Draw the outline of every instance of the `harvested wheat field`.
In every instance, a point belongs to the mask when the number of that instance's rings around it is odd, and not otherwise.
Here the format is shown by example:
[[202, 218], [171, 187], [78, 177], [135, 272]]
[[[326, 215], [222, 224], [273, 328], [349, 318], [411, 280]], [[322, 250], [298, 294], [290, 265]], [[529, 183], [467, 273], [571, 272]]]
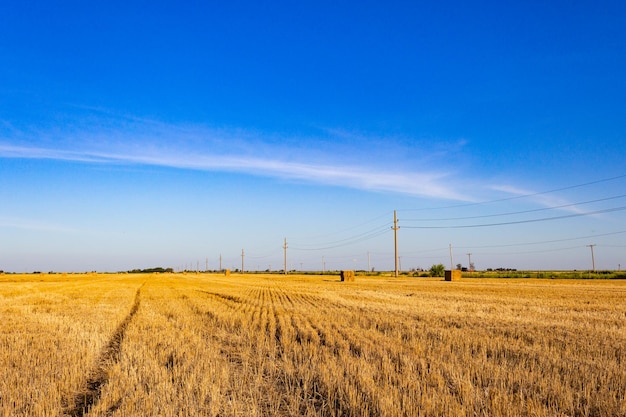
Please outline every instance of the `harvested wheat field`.
[[458, 282], [419, 278], [399, 280], [379, 277], [358, 277], [356, 282], [342, 283], [337, 276], [219, 275], [166, 274], [88, 275], [42, 274], [38, 275], [0, 275], [0, 416], [481, 416], [626, 416], [626, 281], [591, 281], [470, 279]]

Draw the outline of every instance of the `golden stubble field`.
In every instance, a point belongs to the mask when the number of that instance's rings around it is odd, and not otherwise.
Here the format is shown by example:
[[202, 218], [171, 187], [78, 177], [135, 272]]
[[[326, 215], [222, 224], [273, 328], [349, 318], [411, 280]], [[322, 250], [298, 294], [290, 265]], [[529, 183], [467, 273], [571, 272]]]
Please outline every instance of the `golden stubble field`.
[[468, 279], [457, 283], [425, 278], [399, 279], [358, 277], [355, 283], [341, 283], [336, 276], [315, 276], [167, 274], [87, 275], [60, 274], [18, 275], [0, 275], [0, 416], [508, 416], [626, 416], [626, 281], [589, 281]]

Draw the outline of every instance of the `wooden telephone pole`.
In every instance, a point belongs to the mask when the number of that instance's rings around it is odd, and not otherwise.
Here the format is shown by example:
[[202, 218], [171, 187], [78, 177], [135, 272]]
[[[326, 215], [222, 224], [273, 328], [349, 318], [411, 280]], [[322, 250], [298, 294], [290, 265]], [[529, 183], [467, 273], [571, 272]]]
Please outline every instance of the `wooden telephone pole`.
[[287, 275], [287, 250], [288, 246], [287, 245], [287, 241], [285, 237], [284, 239], [284, 243], [283, 247], [284, 251], [284, 274]]
[[593, 272], [597, 271], [596, 270], [595, 266], [594, 251], [594, 247], [597, 245], [595, 244], [591, 244], [586, 246], [589, 247], [590, 247], [591, 251], [592, 263]]
[[397, 219], [396, 210], [394, 210], [394, 223], [392, 229], [394, 232], [394, 238], [395, 260], [395, 277], [397, 278], [399, 275], [399, 263], [398, 246], [397, 235], [397, 231], [399, 228], [397, 225]]

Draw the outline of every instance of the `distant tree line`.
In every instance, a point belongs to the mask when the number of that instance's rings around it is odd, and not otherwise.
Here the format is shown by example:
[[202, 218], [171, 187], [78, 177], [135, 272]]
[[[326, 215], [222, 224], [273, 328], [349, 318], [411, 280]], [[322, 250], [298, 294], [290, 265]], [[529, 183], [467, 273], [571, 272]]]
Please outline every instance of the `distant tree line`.
[[155, 267], [156, 268], [140, 269], [134, 269], [126, 272], [131, 273], [172, 273], [174, 272], [173, 268], [169, 268]]

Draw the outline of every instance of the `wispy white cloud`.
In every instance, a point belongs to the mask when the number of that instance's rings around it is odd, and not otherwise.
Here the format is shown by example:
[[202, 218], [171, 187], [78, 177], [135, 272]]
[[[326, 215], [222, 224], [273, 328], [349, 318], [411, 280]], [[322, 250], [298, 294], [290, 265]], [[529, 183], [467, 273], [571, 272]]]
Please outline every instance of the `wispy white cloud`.
[[63, 160], [67, 161], [88, 162], [99, 162], [101, 163], [113, 161], [109, 158], [104, 158], [96, 156], [96, 155], [83, 152], [78, 152], [44, 148], [23, 146], [17, 146], [0, 143], [0, 157], [9, 158], [38, 159]]
[[159, 153], [153, 149], [145, 153], [115, 153], [95, 151], [73, 151], [0, 144], [0, 157], [60, 160], [104, 164], [135, 164], [208, 171], [223, 171], [244, 173], [254, 175], [278, 178], [284, 180], [295, 180], [320, 184], [375, 191], [393, 192], [418, 196], [469, 201], [467, 197], [443, 183], [447, 176], [443, 173], [429, 172], [386, 171], [375, 167], [305, 163], [249, 156], [215, 155], [183, 155], [170, 153], [166, 151]]
[[[390, 192], [431, 198], [473, 201], [470, 197], [459, 191], [459, 186], [452, 174], [432, 164], [419, 163], [419, 169], [412, 158], [405, 156], [408, 152], [404, 144], [358, 134], [346, 142], [346, 131], [338, 135], [328, 130], [323, 138], [270, 134], [251, 130], [168, 124], [161, 122], [129, 117], [110, 117], [86, 118], [74, 124], [29, 132], [0, 131], [0, 158], [24, 158], [58, 160], [103, 164], [135, 164], [197, 170], [235, 172], [275, 178], [287, 181], [298, 181], [378, 192]], [[412, 149], [412, 153], [421, 155], [422, 160], [427, 159], [428, 149]], [[389, 152], [382, 153], [384, 141]], [[431, 153], [436, 153], [435, 146], [431, 146]]]
[[39, 220], [14, 217], [4, 217], [0, 216], [0, 228], [11, 229], [16, 229], [43, 232], [58, 232], [73, 233], [78, 230], [71, 228], [62, 225], [46, 222]]

